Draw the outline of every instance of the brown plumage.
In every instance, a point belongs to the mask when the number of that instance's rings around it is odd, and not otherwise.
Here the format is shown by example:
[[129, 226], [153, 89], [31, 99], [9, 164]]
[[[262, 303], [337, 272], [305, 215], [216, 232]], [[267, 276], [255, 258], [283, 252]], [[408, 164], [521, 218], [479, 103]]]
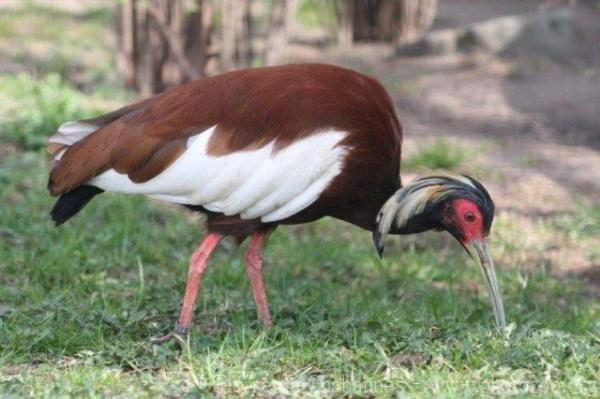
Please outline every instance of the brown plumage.
[[[223, 237], [232, 236], [240, 240], [252, 235], [246, 260], [259, 315], [267, 326], [271, 323], [261, 271], [263, 246], [269, 234], [277, 225], [304, 223], [331, 216], [372, 231], [379, 252], [387, 233], [404, 234], [432, 229], [448, 230], [465, 245], [486, 238], [493, 215], [493, 204], [483, 186], [471, 178], [442, 176], [422, 179], [401, 189], [399, 170], [402, 138], [402, 130], [391, 100], [381, 85], [374, 79], [344, 68], [318, 64], [301, 64], [236, 71], [175, 87], [159, 95], [96, 118], [64, 124], [50, 140], [49, 149], [56, 161], [50, 175], [48, 188], [51, 194], [60, 197], [52, 212], [55, 223], [61, 224], [79, 211], [88, 201], [104, 190], [152, 195], [206, 213], [209, 235], [192, 258], [181, 316], [174, 337], [189, 330], [200, 280], [211, 253]], [[204, 191], [216, 192], [221, 196], [209, 195]], [[204, 170], [217, 172], [207, 177]], [[218, 173], [231, 166], [230, 173]]]
[[[343, 143], [351, 152], [341, 173], [315, 204], [281, 223], [286, 224], [312, 221], [324, 216], [333, 216], [372, 230], [379, 207], [400, 185], [399, 171], [401, 139], [401, 128], [389, 96], [376, 80], [347, 69], [327, 65], [307, 64], [236, 71], [178, 86], [152, 98], [99, 117], [82, 121], [100, 127], [97, 131], [70, 147], [51, 172], [49, 188], [52, 195], [60, 195], [71, 191], [91, 178], [111, 168], [128, 175], [133, 182], [139, 183], [147, 181], [161, 173], [185, 150], [187, 138], [212, 126], [218, 126], [208, 146], [208, 153], [216, 156], [263, 147], [274, 140], [276, 149], [284, 148], [296, 140], [328, 128], [335, 128], [349, 133]], [[246, 236], [257, 221], [246, 221], [234, 216], [226, 218], [208, 214], [209, 231], [241, 237]]]

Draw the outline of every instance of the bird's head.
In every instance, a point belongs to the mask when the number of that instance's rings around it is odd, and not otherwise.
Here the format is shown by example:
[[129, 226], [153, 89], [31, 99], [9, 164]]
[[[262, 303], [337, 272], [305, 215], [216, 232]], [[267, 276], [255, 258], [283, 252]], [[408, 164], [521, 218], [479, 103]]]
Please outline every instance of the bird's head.
[[373, 233], [373, 240], [379, 254], [382, 255], [386, 236], [390, 234], [412, 234], [434, 229], [447, 231], [455, 237], [470, 255], [470, 247], [477, 252], [492, 300], [497, 326], [505, 327], [505, 319], [503, 306], [487, 239], [489, 234], [494, 215], [495, 206], [487, 190], [476, 180], [467, 176], [436, 175], [418, 178], [399, 190], [383, 205], [377, 217], [377, 225]]

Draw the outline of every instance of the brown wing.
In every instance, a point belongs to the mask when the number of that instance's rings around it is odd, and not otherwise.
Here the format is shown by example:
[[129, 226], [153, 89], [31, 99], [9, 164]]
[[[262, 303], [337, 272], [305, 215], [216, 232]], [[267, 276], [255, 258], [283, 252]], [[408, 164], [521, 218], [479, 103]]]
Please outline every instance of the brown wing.
[[170, 164], [185, 150], [187, 137], [202, 130], [203, 126], [191, 126], [177, 113], [166, 113], [162, 119], [160, 109], [166, 108], [163, 104], [166, 98], [159, 96], [84, 122], [100, 126], [98, 130], [71, 146], [50, 172], [50, 192], [54, 195], [59, 195], [70, 191], [95, 176], [111, 168], [126, 174], [135, 182], [147, 181], [158, 174]]
[[144, 182], [158, 175], [184, 151], [189, 137], [217, 125], [208, 148], [210, 154], [219, 155], [260, 147], [275, 140], [277, 148], [282, 148], [294, 140], [324, 128], [336, 128], [353, 133], [352, 144], [359, 145], [367, 134], [372, 145], [388, 148], [399, 158], [400, 127], [390, 100], [381, 85], [373, 79], [343, 68], [317, 64], [299, 64], [286, 66], [241, 70], [178, 86], [147, 100], [85, 122], [101, 126], [98, 130], [71, 146], [51, 171], [49, 187], [51, 194], [58, 195], [68, 192], [108, 169], [114, 168], [117, 172], [126, 174], [135, 182]]

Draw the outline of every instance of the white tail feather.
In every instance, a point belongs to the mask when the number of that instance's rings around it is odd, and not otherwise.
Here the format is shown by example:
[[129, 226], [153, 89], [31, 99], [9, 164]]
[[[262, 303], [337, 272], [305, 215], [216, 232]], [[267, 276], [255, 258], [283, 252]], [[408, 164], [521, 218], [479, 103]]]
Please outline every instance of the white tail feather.
[[55, 160], [60, 160], [66, 150], [66, 147], [70, 146], [84, 138], [98, 129], [98, 126], [83, 122], [71, 121], [63, 124], [59, 127], [57, 133], [51, 136], [48, 140], [48, 151], [53, 155]]

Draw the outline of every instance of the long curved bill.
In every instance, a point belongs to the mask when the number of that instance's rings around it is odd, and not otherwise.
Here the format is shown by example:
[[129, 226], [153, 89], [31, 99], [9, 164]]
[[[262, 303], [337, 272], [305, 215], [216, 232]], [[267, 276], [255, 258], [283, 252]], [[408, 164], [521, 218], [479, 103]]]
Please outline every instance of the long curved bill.
[[496, 325], [500, 329], [504, 329], [506, 326], [505, 314], [501, 294], [496, 275], [494, 264], [491, 255], [489, 246], [487, 241], [480, 240], [482, 241], [472, 241], [471, 244], [477, 252], [480, 262], [481, 262], [482, 274], [486, 283], [493, 307]]

